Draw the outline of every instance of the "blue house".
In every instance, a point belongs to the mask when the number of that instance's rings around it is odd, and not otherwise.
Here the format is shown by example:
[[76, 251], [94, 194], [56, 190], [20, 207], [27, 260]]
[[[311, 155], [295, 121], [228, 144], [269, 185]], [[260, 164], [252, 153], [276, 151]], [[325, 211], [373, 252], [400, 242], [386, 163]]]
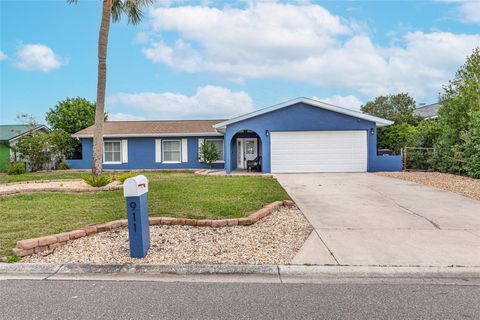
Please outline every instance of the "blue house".
[[[395, 171], [401, 170], [402, 165], [400, 156], [377, 156], [377, 128], [390, 125], [391, 121], [307, 98], [299, 98], [227, 120], [126, 121], [122, 122], [106, 122], [104, 129], [104, 146], [103, 165], [105, 169], [125, 170], [140, 169], [196, 169], [207, 168], [206, 164], [201, 163], [198, 159], [198, 148], [203, 142], [213, 143], [221, 153], [221, 159], [215, 164], [216, 168], [225, 169], [227, 173], [247, 168], [247, 161], [261, 157], [261, 167], [263, 173], [323, 172], [352, 172]], [[82, 160], [69, 160], [72, 169], [89, 169], [92, 165], [93, 126], [73, 134], [82, 142]]]

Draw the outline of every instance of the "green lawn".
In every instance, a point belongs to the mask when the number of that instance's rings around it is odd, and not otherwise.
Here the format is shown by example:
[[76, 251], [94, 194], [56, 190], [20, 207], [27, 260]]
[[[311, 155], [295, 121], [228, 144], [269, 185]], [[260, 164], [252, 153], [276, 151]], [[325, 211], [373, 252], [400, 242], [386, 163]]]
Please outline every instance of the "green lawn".
[[29, 172], [24, 174], [18, 175], [8, 175], [4, 173], [0, 174], [0, 183], [9, 183], [22, 181], [41, 180], [65, 179], [72, 179], [81, 178], [89, 174], [89, 172], [73, 172], [64, 171], [60, 172], [47, 172], [49, 173], [41, 172]]
[[[278, 200], [290, 199], [287, 194], [276, 180], [268, 178], [246, 177], [197, 176], [190, 172], [144, 172], [150, 181], [149, 204], [149, 216], [163, 216], [197, 218], [225, 218], [242, 217], [266, 204]], [[104, 192], [93, 194], [73, 194], [47, 193], [0, 197], [0, 217], [2, 221], [0, 225], [0, 256], [6, 255], [18, 240], [73, 230], [92, 223], [102, 223], [126, 217], [124, 199], [121, 190], [109, 192]], [[38, 173], [19, 176], [27, 180], [29, 176], [35, 179], [61, 178], [57, 173]], [[85, 175], [82, 173], [63, 174], [63, 178]]]

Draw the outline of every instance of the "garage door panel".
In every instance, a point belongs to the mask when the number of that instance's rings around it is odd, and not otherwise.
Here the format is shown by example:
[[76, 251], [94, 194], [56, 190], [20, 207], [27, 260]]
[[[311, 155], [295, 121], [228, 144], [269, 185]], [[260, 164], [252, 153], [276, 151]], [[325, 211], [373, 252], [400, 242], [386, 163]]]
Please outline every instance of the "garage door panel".
[[366, 171], [367, 165], [367, 144], [366, 131], [307, 131], [285, 132], [271, 132], [271, 172], [361, 172]]

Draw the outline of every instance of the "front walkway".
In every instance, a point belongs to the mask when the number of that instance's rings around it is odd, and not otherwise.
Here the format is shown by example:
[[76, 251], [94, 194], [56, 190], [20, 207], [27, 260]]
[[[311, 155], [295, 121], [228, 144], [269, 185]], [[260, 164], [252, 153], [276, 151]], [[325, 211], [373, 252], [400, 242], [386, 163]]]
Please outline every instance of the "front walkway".
[[[255, 172], [257, 171], [250, 172], [246, 170], [242, 170], [236, 169], [238, 170], [234, 170], [229, 174], [232, 176], [251, 176], [264, 177], [268, 177], [270, 178], [274, 176], [271, 174], [267, 174], [260, 172]], [[227, 176], [227, 174], [225, 170], [219, 169], [203, 169], [195, 172], [195, 174], [199, 175], [212, 176]]]
[[480, 202], [449, 192], [418, 184], [366, 173], [329, 174], [279, 174], [275, 175], [305, 215], [315, 229], [293, 262], [299, 264], [320, 264], [402, 266], [480, 266]]

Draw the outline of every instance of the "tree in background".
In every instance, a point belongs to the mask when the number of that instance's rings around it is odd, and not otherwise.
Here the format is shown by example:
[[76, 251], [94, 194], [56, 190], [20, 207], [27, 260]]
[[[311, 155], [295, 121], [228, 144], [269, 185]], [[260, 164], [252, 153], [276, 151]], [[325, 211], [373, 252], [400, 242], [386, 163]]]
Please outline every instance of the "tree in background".
[[[51, 129], [55, 132], [55, 140], [64, 145], [66, 149], [61, 158], [78, 158], [81, 154], [81, 145], [79, 141], [71, 137], [71, 135], [94, 124], [95, 122], [95, 104], [84, 98], [78, 97], [76, 98], [67, 98], [64, 100], [59, 102], [46, 113], [46, 120]], [[108, 115], [104, 114], [105, 121]]]
[[[106, 65], [108, 38], [111, 18], [115, 22], [119, 21], [122, 15], [127, 15], [128, 23], [136, 25], [142, 20], [143, 14], [141, 8], [154, 2], [154, 0], [103, 0], [102, 16], [98, 42], [98, 65], [97, 92], [94, 135], [93, 142], [93, 161], [92, 174], [96, 176], [101, 175], [102, 171], [103, 145], [104, 103], [105, 105], [106, 77]], [[77, 3], [77, 0], [66, 0], [70, 3]]]
[[415, 100], [406, 93], [401, 93], [396, 95], [381, 96], [377, 97], [372, 101], [361, 106], [361, 111], [368, 114], [394, 121], [394, 124], [390, 126], [379, 128], [377, 136], [377, 144], [379, 149], [389, 149], [394, 151], [398, 154], [403, 147], [413, 145], [415, 134], [415, 126], [420, 122], [421, 118], [413, 113], [416, 108]]
[[59, 101], [53, 108], [50, 108], [46, 115], [46, 120], [52, 130], [61, 130], [67, 133], [73, 134], [94, 124], [95, 122], [95, 104], [81, 97], [75, 98], [67, 98], [63, 101]]
[[450, 81], [448, 85], [444, 87], [444, 92], [440, 98], [440, 104], [439, 115], [437, 119], [439, 128], [439, 134], [434, 144], [435, 148], [435, 152], [434, 161], [436, 169], [445, 172], [456, 172], [465, 173], [473, 177], [480, 178], [480, 119], [480, 47], [477, 47], [467, 59], [466, 63], [457, 71], [454, 79]]
[[393, 121], [397, 124], [406, 123], [412, 125], [416, 125], [420, 122], [421, 118], [413, 113], [416, 108], [416, 101], [406, 93], [402, 93], [394, 95], [380, 96], [375, 98], [374, 101], [368, 102], [361, 106], [361, 111], [365, 113]]

